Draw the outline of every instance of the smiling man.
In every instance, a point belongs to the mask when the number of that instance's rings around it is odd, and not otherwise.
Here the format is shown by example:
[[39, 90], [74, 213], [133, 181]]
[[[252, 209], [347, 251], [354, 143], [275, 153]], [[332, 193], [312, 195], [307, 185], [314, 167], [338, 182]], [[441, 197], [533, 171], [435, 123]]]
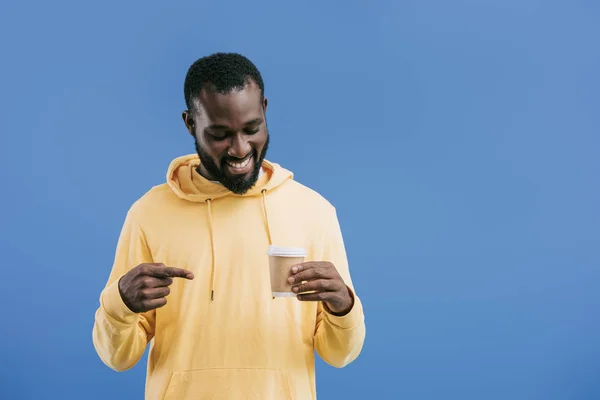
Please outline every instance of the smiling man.
[[[267, 100], [261, 75], [253, 63], [244, 56], [233, 53], [217, 53], [197, 60], [188, 70], [184, 86], [187, 109], [182, 115], [185, 127], [194, 140], [196, 153], [176, 158], [167, 169], [166, 182], [151, 189], [131, 206], [122, 227], [110, 276], [101, 295], [93, 329], [93, 343], [101, 360], [114, 370], [122, 371], [135, 366], [150, 343], [146, 388], [146, 399], [316, 399], [314, 353], [334, 367], [344, 367], [357, 358], [362, 348], [366, 333], [362, 306], [351, 279], [343, 240], [335, 208], [320, 195], [294, 180], [290, 171], [265, 159], [270, 139], [266, 119]], [[273, 245], [305, 248], [307, 261], [293, 267], [288, 278], [296, 297], [272, 298], [267, 250]]]

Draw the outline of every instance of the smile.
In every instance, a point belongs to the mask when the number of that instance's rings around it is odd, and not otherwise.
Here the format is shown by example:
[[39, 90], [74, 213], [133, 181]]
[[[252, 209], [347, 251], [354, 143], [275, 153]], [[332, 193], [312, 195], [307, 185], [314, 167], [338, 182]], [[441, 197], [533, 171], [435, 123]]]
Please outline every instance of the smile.
[[251, 160], [251, 157], [248, 157], [247, 159], [241, 162], [238, 162], [226, 161], [227, 165], [234, 169], [243, 169], [246, 167], [247, 167]]

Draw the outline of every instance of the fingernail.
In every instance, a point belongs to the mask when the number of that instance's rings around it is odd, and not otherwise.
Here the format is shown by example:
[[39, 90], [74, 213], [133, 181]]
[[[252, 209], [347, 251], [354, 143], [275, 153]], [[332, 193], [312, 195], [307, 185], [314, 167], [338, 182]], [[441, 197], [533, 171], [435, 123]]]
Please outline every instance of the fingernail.
[[192, 274], [188, 274], [187, 277], [189, 279], [193, 279], [194, 277], [194, 275]]
[[297, 273], [298, 271], [298, 267], [294, 267], [296, 266], [292, 267], [292, 271], [293, 273]]
[[293, 287], [292, 290], [294, 292], [298, 292], [298, 287]]
[[289, 283], [294, 283], [294, 279], [295, 281], [294, 277], [289, 277], [288, 280]]

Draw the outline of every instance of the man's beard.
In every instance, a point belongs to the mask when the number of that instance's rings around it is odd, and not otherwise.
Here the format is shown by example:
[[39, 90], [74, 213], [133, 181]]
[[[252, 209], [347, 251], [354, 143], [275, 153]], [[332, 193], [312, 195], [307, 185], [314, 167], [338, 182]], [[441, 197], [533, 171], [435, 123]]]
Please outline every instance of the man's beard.
[[[225, 187], [232, 192], [239, 195], [245, 194], [249, 190], [256, 184], [262, 167], [262, 163], [266, 155], [269, 146], [270, 136], [267, 131], [267, 138], [260, 155], [260, 157], [254, 149], [252, 156], [254, 162], [254, 166], [249, 176], [243, 175], [236, 177], [231, 177], [225, 174], [222, 170], [213, 160], [201, 147], [195, 137], [194, 138], [196, 150], [203, 166], [213, 179], [220, 182]], [[227, 157], [221, 158], [221, 165], [223, 165]]]

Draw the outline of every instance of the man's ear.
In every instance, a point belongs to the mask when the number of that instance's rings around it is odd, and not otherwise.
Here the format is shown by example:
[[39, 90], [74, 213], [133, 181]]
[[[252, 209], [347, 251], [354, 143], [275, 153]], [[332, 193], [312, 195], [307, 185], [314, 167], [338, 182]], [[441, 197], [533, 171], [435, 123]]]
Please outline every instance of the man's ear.
[[186, 128], [190, 134], [194, 137], [195, 137], [195, 122], [192, 117], [190, 111], [186, 110], [182, 112], [182, 118], [186, 127]]
[[266, 115], [267, 104], [268, 106], [268, 101], [267, 97], [264, 97], [263, 102], [263, 111]]

